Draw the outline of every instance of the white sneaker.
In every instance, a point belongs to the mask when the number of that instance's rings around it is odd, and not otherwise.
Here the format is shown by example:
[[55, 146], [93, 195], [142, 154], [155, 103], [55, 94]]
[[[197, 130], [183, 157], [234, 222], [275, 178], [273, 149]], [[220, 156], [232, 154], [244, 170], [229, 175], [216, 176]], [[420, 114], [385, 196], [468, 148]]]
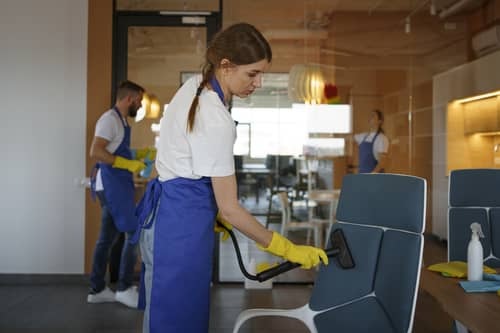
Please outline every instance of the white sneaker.
[[115, 300], [129, 307], [133, 308], [137, 308], [139, 295], [138, 294], [137, 288], [136, 286], [132, 286], [127, 289], [123, 291], [117, 291], [115, 294]]
[[87, 302], [90, 303], [95, 303], [114, 302], [115, 300], [115, 294], [109, 287], [105, 287], [101, 292], [97, 293], [89, 293], [87, 298]]

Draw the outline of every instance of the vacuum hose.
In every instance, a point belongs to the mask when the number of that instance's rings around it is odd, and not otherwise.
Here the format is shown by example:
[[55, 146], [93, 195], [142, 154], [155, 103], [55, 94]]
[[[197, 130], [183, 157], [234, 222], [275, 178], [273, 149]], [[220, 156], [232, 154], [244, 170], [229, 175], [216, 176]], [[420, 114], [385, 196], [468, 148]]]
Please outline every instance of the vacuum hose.
[[[217, 221], [218, 225], [225, 229], [229, 234], [233, 243], [236, 253], [239, 267], [245, 277], [251, 280], [262, 282], [272, 278], [276, 276], [301, 266], [301, 264], [288, 261], [282, 263], [276, 266], [270, 268], [255, 275], [250, 274], [245, 268], [242, 259], [240, 249], [233, 231], [228, 228], [223, 224]], [[346, 242], [342, 233], [343, 230], [337, 229], [333, 232], [336, 236], [335, 238], [332, 234], [332, 240], [339, 239], [339, 245], [325, 250], [326, 254], [330, 257], [334, 256], [336, 257], [340, 255], [340, 266], [344, 268], [350, 268], [354, 267], [354, 263]]]

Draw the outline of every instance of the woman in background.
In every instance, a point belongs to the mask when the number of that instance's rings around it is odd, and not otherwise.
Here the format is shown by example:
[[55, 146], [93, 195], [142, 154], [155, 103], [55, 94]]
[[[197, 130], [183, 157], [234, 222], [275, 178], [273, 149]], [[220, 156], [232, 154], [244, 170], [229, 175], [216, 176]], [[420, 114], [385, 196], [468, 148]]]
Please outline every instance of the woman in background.
[[369, 122], [370, 131], [368, 132], [357, 134], [353, 137], [359, 146], [359, 157], [358, 161], [359, 165], [358, 169], [359, 173], [384, 173], [387, 163], [389, 147], [389, 141], [382, 128], [384, 120], [383, 113], [379, 110], [375, 110], [371, 112], [371, 116]]

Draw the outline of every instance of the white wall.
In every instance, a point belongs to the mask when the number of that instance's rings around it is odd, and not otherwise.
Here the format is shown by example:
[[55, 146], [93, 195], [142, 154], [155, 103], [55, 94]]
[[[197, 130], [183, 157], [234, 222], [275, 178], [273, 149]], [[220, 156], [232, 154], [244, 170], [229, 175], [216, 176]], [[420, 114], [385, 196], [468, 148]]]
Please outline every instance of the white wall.
[[498, 51], [435, 76], [433, 79], [433, 186], [432, 190], [433, 196], [432, 214], [433, 228], [433, 233], [443, 239], [447, 239], [448, 182], [447, 169], [447, 107], [448, 103], [454, 100], [490, 92], [495, 91], [500, 89], [500, 51]]
[[0, 273], [82, 273], [84, 269], [84, 188], [76, 184], [85, 176], [86, 81], [87, 69], [87, 22], [88, 4], [86, 0], [2, 0], [0, 12], [0, 168], [2, 178], [0, 196]]

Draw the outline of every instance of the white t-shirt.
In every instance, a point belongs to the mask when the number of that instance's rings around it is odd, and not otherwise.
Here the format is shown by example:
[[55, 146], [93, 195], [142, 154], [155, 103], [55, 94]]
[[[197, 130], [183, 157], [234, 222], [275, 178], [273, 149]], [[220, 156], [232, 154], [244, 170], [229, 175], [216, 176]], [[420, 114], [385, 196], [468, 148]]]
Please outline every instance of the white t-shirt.
[[166, 109], [160, 122], [160, 134], [158, 142], [156, 165], [160, 181], [163, 181], [178, 177], [198, 179], [204, 176], [209, 177], [219, 177], [232, 175], [235, 171], [234, 165], [233, 148], [236, 137], [236, 130], [234, 122], [230, 114], [215, 91], [205, 89], [201, 92], [193, 130], [188, 133], [187, 128], [187, 119], [190, 107], [202, 76], [196, 76], [191, 78], [179, 89]]
[[[389, 141], [387, 137], [382, 133], [379, 133], [374, 143], [373, 144], [373, 153], [376, 160], [378, 161], [381, 153], [387, 153], [388, 151], [389, 145]], [[368, 142], [372, 142], [376, 134], [376, 132], [369, 132], [371, 133], [363, 132], [365, 133], [356, 134], [354, 137], [355, 141], [359, 144], [360, 144], [364, 141]]]
[[[101, 115], [96, 124], [95, 132], [95, 136], [102, 138], [109, 141], [109, 143], [106, 147], [106, 150], [113, 155], [121, 143], [124, 137], [124, 119], [119, 117], [114, 109], [110, 109]], [[96, 177], [96, 191], [102, 191], [104, 188], [102, 181], [100, 170], [98, 170]]]

